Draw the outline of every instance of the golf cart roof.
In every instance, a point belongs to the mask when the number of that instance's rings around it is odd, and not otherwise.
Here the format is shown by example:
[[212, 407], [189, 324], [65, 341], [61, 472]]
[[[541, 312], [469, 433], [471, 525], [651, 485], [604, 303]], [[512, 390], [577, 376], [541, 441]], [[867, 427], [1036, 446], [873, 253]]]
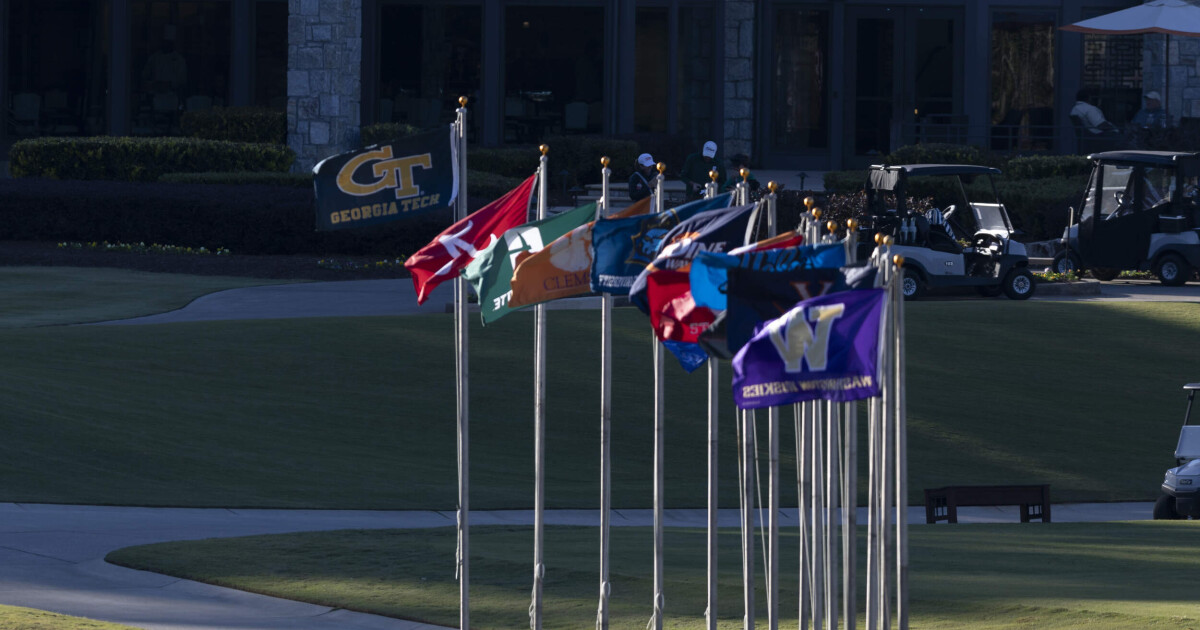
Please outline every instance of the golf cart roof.
[[905, 165], [873, 165], [869, 168], [873, 171], [901, 171], [910, 176], [951, 175], [966, 175], [989, 174], [994, 175], [1002, 173], [999, 169], [985, 166], [958, 164], [909, 164]]
[[1200, 390], [1200, 383], [1189, 383], [1184, 386], [1183, 390]]
[[1195, 159], [1200, 158], [1200, 154], [1188, 152], [1160, 151], [1117, 150], [1092, 154], [1088, 156], [1088, 160], [1110, 163], [1141, 164], [1147, 164], [1165, 166], [1174, 165], [1179, 159]]

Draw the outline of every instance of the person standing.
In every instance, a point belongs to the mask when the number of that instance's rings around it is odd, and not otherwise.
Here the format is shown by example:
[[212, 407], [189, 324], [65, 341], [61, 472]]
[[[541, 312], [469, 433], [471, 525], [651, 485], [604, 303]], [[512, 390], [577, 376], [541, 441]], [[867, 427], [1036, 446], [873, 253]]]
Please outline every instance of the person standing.
[[701, 152], [691, 154], [686, 158], [679, 177], [686, 185], [688, 198], [693, 199], [701, 197], [705, 187], [710, 181], [709, 172], [715, 167], [718, 172], [717, 183], [719, 187], [723, 186], [726, 180], [726, 174], [723, 164], [715, 158], [717, 151], [717, 144], [713, 141], [706, 141]]
[[650, 195], [654, 189], [652, 182], [655, 175], [655, 162], [650, 153], [642, 153], [637, 159], [634, 172], [629, 179], [628, 186], [628, 193], [631, 201], [638, 201]]

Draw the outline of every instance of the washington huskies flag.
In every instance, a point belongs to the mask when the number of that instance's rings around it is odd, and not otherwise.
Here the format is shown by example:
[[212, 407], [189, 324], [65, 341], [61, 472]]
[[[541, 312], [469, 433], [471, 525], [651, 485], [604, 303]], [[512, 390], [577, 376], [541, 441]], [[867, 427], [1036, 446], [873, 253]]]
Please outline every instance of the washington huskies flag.
[[419, 304], [423, 304], [433, 290], [444, 281], [452, 279], [480, 253], [495, 243], [507, 230], [525, 223], [536, 176], [531, 176], [515, 189], [446, 229], [432, 241], [407, 259], [404, 266], [411, 273]]
[[432, 131], [334, 156], [321, 161], [313, 169], [316, 201], [317, 229], [332, 230], [369, 226], [411, 217], [452, 206], [456, 199], [459, 176], [452, 128]]
[[782, 316], [758, 326], [753, 338], [738, 352], [733, 361], [733, 386], [735, 403], [742, 409], [762, 408], [821, 399], [838, 402], [863, 399], [881, 394], [878, 370], [880, 327], [887, 296], [882, 288], [829, 294], [803, 301]]

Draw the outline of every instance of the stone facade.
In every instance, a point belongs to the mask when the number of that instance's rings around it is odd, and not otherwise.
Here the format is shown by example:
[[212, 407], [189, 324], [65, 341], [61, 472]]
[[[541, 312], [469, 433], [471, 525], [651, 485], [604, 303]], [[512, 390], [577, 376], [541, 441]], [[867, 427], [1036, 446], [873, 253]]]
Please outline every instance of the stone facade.
[[754, 107], [754, 74], [753, 61], [755, 42], [755, 0], [725, 0], [725, 28], [724, 37], [725, 66], [724, 71], [724, 141], [720, 153], [726, 157], [741, 153], [754, 156], [752, 150]]
[[288, 144], [297, 154], [294, 170], [307, 173], [321, 159], [352, 149], [359, 144], [362, 52], [362, 0], [288, 0], [288, 61], [287, 84]]
[[1175, 36], [1170, 38], [1167, 54], [1167, 62], [1164, 67], [1164, 34], [1149, 34], [1144, 36], [1143, 63], [1143, 94], [1150, 91], [1164, 92], [1165, 72], [1170, 71], [1168, 93], [1163, 96], [1168, 100], [1164, 104], [1172, 120], [1177, 123], [1183, 117], [1200, 117], [1200, 38]]

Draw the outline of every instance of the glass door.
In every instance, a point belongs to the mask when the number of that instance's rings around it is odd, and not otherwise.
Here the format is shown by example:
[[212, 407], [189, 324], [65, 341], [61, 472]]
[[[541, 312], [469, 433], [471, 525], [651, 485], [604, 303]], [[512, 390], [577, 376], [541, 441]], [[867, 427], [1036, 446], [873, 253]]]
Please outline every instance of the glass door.
[[843, 147], [845, 168], [862, 168], [882, 161], [883, 157], [903, 145], [919, 142], [964, 142], [967, 124], [962, 114], [962, 13], [961, 9], [913, 7], [847, 7], [846, 61], [851, 75], [846, 85], [847, 99]]

